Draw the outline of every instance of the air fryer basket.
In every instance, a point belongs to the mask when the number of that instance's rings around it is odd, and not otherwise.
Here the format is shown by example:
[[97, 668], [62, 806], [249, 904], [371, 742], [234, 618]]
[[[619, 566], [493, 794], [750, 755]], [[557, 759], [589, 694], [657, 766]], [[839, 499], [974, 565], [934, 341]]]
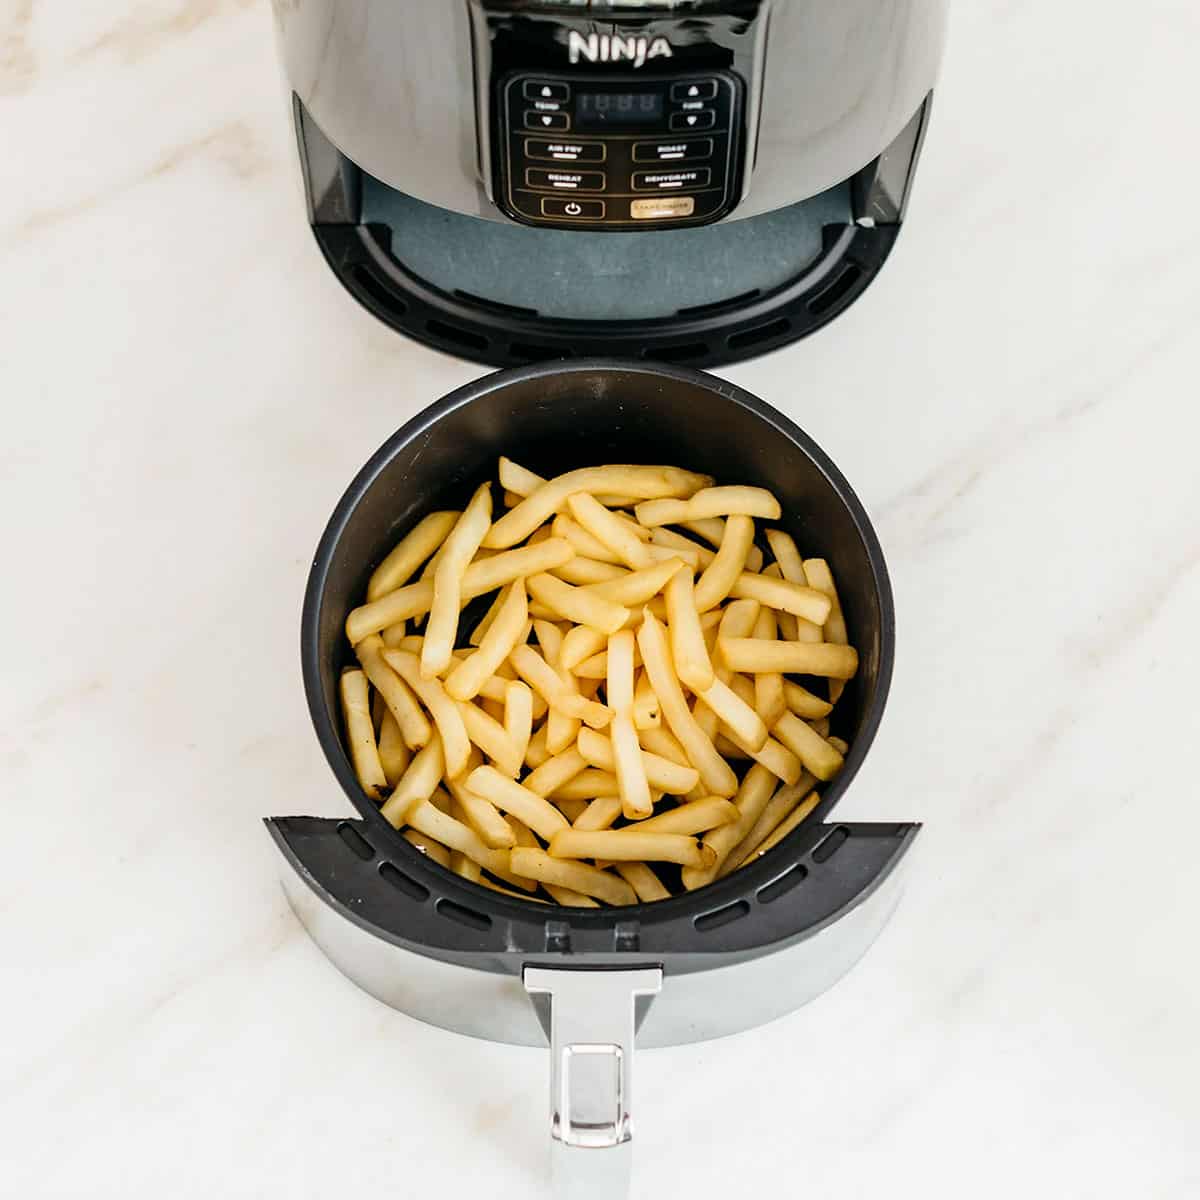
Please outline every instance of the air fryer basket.
[[[302, 654], [306, 690], [316, 731], [335, 775], [362, 818], [354, 824], [278, 818], [271, 827], [285, 852], [325, 898], [397, 945], [448, 961], [516, 975], [527, 964], [571, 955], [573, 962], [612, 965], [649, 957], [674, 973], [701, 970], [775, 950], [818, 929], [884, 875], [902, 854], [915, 829], [907, 825], [826, 825], [825, 820], [858, 770], [878, 726], [890, 680], [893, 650], [893, 602], [880, 548], [861, 505], [842, 476], [814, 443], [778, 412], [733, 385], [689, 369], [600, 359], [503, 371], [460, 389], [414, 418], [379, 450], [351, 485], [330, 521], [314, 561], [303, 613]], [[361, 599], [369, 573], [400, 535], [431, 509], [461, 504], [480, 479], [491, 476], [502, 452], [544, 474], [607, 461], [671, 462], [712, 473], [720, 481], [760, 483], [781, 499], [785, 525], [808, 554], [825, 556], [834, 567], [849, 628], [860, 651], [861, 670], [841, 701], [839, 733], [851, 743], [846, 765], [810, 818], [769, 855], [696, 892], [658, 903], [619, 909], [558, 909], [515, 900], [466, 881], [422, 856], [392, 829], [358, 788], [341, 742], [336, 679], [351, 655], [342, 631], [345, 613]]]

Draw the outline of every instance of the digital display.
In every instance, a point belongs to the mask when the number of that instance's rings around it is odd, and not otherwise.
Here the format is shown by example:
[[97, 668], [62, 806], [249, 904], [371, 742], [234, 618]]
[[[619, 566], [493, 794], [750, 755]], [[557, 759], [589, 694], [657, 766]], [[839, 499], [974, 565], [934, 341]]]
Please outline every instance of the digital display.
[[579, 127], [607, 125], [642, 125], [660, 122], [664, 115], [664, 96], [661, 92], [608, 93], [579, 93], [576, 100], [576, 122]]

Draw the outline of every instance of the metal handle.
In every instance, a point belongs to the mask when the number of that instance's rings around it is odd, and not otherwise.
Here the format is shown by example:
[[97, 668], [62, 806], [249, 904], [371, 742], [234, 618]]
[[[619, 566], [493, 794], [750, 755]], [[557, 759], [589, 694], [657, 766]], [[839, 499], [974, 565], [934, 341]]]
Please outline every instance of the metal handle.
[[551, 1055], [551, 1165], [555, 1200], [622, 1200], [629, 1192], [632, 1153], [631, 1087], [637, 998], [654, 996], [661, 990], [662, 972], [658, 966], [628, 970], [580, 970], [530, 967], [524, 970], [524, 986], [531, 996], [548, 1000]]

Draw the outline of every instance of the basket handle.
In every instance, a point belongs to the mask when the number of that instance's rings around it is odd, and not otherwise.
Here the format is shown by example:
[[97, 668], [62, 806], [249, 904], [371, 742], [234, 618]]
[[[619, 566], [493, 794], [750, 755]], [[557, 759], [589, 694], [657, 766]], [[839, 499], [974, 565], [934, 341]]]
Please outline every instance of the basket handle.
[[632, 1156], [631, 1089], [637, 997], [652, 997], [661, 990], [662, 969], [657, 966], [623, 970], [526, 967], [523, 974], [525, 990], [536, 1000], [548, 1001], [551, 1056], [550, 1100], [552, 1181], [555, 1200], [624, 1200], [629, 1190]]

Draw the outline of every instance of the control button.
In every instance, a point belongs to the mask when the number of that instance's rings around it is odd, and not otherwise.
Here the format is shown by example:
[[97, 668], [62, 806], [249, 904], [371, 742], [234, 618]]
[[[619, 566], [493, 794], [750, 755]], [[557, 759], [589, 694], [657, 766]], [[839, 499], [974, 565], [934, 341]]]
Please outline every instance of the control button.
[[606, 144], [599, 142], [573, 142], [532, 138], [526, 138], [524, 146], [524, 151], [527, 158], [568, 162], [603, 162], [606, 157]]
[[646, 162], [694, 161], [707, 159], [712, 156], [714, 143], [710, 138], [681, 141], [665, 142], [638, 142], [633, 145], [633, 157], [635, 161]]
[[578, 200], [555, 197], [541, 197], [541, 214], [546, 217], [580, 220], [603, 220], [606, 206], [603, 200], [582, 199]]
[[526, 99], [532, 101], [545, 101], [564, 102], [569, 99], [569, 88], [567, 84], [563, 83], [534, 80], [526, 80], [523, 85], [523, 94]]
[[672, 132], [692, 130], [700, 130], [712, 128], [715, 124], [716, 114], [712, 109], [705, 109], [698, 112], [679, 112], [671, 114], [669, 127]]
[[655, 191], [688, 190], [709, 186], [712, 171], [706, 167], [688, 170], [670, 171], [637, 171], [633, 173], [632, 180], [633, 188], [638, 191], [651, 190]]
[[526, 168], [526, 185], [532, 188], [577, 191], [603, 191], [606, 183], [605, 173], [597, 171], [560, 171], [537, 168]]
[[565, 131], [569, 129], [570, 123], [568, 115], [564, 113], [527, 110], [524, 115], [525, 126], [530, 129], [542, 129], [554, 131]]
[[649, 199], [636, 199], [631, 202], [630, 211], [631, 218], [635, 220], [674, 219], [692, 215], [695, 207], [694, 196], [678, 196]]
[[706, 100], [714, 98], [717, 94], [718, 87], [716, 80], [701, 80], [697, 81], [681, 82], [673, 84], [671, 88], [671, 97], [672, 101]]

